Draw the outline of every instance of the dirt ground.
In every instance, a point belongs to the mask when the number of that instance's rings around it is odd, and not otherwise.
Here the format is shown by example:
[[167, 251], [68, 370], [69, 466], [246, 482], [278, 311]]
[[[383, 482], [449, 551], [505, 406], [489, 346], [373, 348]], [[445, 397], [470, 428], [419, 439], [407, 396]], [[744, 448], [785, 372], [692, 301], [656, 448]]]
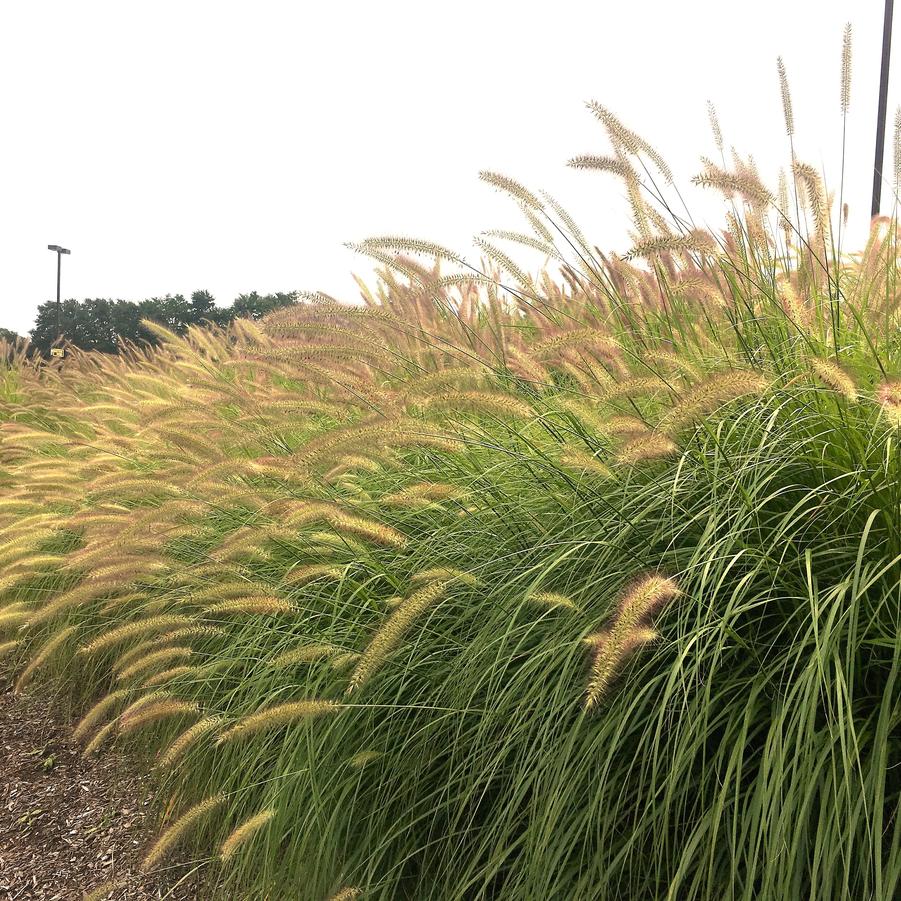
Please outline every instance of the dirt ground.
[[[148, 879], [137, 874], [137, 867], [152, 839], [154, 824], [141, 778], [119, 757], [109, 754], [84, 761], [67, 725], [63, 725], [51, 705], [34, 697], [18, 697], [0, 688], [0, 901], [82, 901], [83, 897], [135, 901], [197, 901], [196, 884], [182, 871], [172, 871], [162, 878]], [[112, 883], [107, 892], [94, 895], [104, 883]]]

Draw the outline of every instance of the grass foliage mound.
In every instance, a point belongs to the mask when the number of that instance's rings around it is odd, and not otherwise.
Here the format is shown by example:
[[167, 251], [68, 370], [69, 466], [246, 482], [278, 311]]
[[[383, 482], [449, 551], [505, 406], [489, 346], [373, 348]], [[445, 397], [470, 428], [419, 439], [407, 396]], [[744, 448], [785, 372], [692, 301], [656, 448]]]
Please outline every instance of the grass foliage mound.
[[[129, 747], [156, 769], [161, 833], [144, 860], [147, 870], [188, 861], [205, 868], [220, 897], [290, 899], [891, 899], [901, 886], [901, 691], [901, 453], [901, 324], [896, 223], [879, 219], [862, 254], [839, 252], [823, 187], [813, 169], [797, 163], [779, 201], [748, 164], [707, 165], [698, 183], [723, 190], [730, 202], [729, 230], [717, 236], [688, 228], [663, 202], [668, 173], [655, 151], [598, 106], [616, 155], [573, 161], [621, 177], [635, 211], [635, 249], [626, 259], [600, 255], [556, 201], [491, 172], [482, 177], [518, 202], [530, 231], [480, 239], [482, 266], [472, 268], [453, 252], [412, 238], [376, 238], [360, 246], [384, 266], [364, 307], [346, 307], [322, 295], [256, 323], [160, 335], [161, 346], [112, 356], [76, 353], [44, 365], [7, 348], [0, 407], [0, 656], [16, 691], [62, 685], [70, 695], [85, 755]], [[558, 276], [531, 277], [495, 241], [524, 243], [557, 263]]]

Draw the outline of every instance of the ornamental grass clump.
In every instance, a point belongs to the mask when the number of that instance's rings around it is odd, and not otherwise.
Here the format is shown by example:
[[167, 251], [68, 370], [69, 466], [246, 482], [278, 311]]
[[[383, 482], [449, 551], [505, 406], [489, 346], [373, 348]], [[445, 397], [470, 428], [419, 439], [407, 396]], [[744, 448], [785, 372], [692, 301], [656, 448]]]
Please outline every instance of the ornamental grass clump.
[[[12, 685], [68, 695], [85, 757], [120, 747], [153, 768], [154, 803], [165, 825], [145, 867], [191, 862], [215, 898], [529, 901], [895, 899], [901, 891], [901, 739], [901, 435], [901, 237], [896, 206], [875, 220], [864, 248], [849, 248], [841, 194], [797, 153], [787, 63], [777, 65], [787, 137], [786, 166], [778, 180], [737, 154], [727, 157], [728, 116], [710, 112], [715, 152], [694, 181], [723, 200], [724, 228], [699, 232], [680, 215], [683, 179], [609, 108], [590, 103], [600, 143], [571, 161], [587, 178], [616, 179], [634, 218], [628, 253], [601, 253], [558, 200], [507, 175], [484, 171], [482, 181], [510, 201], [522, 225], [482, 233], [471, 256], [414, 237], [387, 236], [354, 245], [379, 266], [356, 307], [314, 292], [258, 321], [174, 331], [148, 322], [158, 344], [109, 355], [69, 350], [62, 367], [17, 352], [0, 356], [0, 676]], [[847, 116], [851, 99], [849, 33], [835, 115]], [[548, 261], [541, 272], [515, 257], [521, 252]]]

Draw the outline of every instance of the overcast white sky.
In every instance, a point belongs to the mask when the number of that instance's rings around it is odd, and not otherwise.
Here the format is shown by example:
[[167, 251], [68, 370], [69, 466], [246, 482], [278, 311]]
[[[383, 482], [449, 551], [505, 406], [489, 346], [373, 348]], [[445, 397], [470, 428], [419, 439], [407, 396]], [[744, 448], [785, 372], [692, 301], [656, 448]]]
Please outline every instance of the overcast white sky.
[[[837, 187], [841, 136], [839, 77], [842, 27], [849, 19], [854, 25], [854, 68], [845, 190], [856, 235], [863, 235], [869, 216], [883, 0], [757, 0], [752, 5], [712, 0], [501, 2], [491, 0], [344, 2], [157, 0], [153, 3], [43, 0], [0, 5], [0, 326], [27, 331], [38, 304], [55, 296], [55, 257], [45, 246], [59, 242], [73, 251], [63, 262], [63, 296], [133, 299], [207, 288], [225, 305], [240, 292], [320, 289], [351, 301], [359, 296], [349, 272], [368, 273], [370, 263], [345, 249], [341, 242], [400, 231], [470, 251], [472, 235], [484, 229], [520, 227], [516, 209], [477, 179], [480, 168], [497, 169], [557, 195], [600, 246], [624, 250], [627, 207], [612, 177], [566, 169], [567, 157], [608, 150], [601, 127], [584, 108], [584, 100], [598, 99], [659, 148], [686, 186], [702, 154], [714, 155], [705, 105], [709, 98], [718, 106], [726, 142], [753, 156], [772, 183], [787, 153], [774, 59], [783, 54], [792, 86], [799, 156], [825, 170], [831, 187]], [[690, 205], [715, 225], [721, 209], [689, 187]], [[893, 78], [889, 98], [889, 150], [893, 114], [901, 81]], [[896, 17], [896, 68], [901, 65], [901, 9]]]

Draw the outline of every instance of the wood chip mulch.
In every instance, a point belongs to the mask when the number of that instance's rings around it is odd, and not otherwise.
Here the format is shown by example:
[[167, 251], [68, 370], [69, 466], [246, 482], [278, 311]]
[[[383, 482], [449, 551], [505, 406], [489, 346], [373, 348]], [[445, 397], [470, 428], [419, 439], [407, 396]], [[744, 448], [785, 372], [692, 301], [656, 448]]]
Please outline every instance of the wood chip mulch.
[[102, 898], [132, 901], [197, 901], [197, 884], [182, 872], [171, 871], [168, 879], [149, 879], [137, 873], [139, 863], [153, 839], [155, 823], [147, 797], [147, 784], [121, 757], [110, 754], [82, 760], [79, 747], [71, 740], [71, 730], [62, 724], [52, 705], [33, 696], [19, 697], [0, 689], [0, 901], [79, 901], [105, 883], [116, 883]]

